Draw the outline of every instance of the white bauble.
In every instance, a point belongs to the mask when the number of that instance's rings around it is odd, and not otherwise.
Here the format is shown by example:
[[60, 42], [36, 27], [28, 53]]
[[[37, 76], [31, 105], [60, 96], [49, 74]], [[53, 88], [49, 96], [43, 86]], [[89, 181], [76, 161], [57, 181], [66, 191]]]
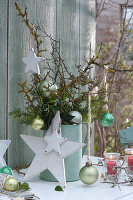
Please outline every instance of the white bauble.
[[[56, 92], [58, 88], [57, 85], [52, 83], [52, 81], [49, 81], [45, 80], [41, 83], [40, 87], [41, 91], [42, 89], [44, 93], [44, 96], [48, 97], [52, 91]], [[47, 90], [47, 88], [48, 88], [48, 89]], [[48, 92], [48, 90], [49, 90], [49, 91]]]
[[72, 111], [68, 113], [72, 116], [73, 116], [75, 117], [71, 120], [73, 123], [80, 124], [82, 123], [82, 115], [77, 111]]
[[49, 87], [50, 91], [55, 91], [56, 92], [58, 88], [56, 84], [53, 84]]
[[96, 85], [91, 92], [91, 94], [93, 97], [97, 97], [98, 95], [98, 93], [99, 89]]

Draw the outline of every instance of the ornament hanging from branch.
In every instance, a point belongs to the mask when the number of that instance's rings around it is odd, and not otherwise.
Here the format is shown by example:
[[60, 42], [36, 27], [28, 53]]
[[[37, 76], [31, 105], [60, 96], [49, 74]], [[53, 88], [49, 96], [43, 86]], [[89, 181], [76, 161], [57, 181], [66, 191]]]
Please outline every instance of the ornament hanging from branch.
[[44, 121], [38, 116], [32, 121], [32, 128], [35, 130], [40, 130], [44, 125]]
[[20, 135], [23, 139], [35, 153], [35, 157], [30, 166], [24, 178], [24, 181], [28, 180], [42, 172], [47, 169], [51, 172], [63, 187], [67, 186], [66, 185], [65, 170], [64, 162], [64, 158], [70, 155], [81, 148], [85, 146], [85, 144], [84, 143], [80, 143], [69, 141], [65, 138], [61, 137], [61, 125], [60, 112], [58, 111], [52, 121], [51, 125], [48, 130], [44, 138], [43, 137], [39, 137], [24, 135]]
[[70, 115], [74, 117], [71, 121], [72, 122], [76, 124], [81, 124], [82, 122], [82, 115], [77, 111], [72, 111], [68, 113], [70, 114]]
[[[96, 92], [94, 88], [93, 90], [88, 93], [88, 154], [87, 159], [88, 161], [86, 162], [86, 166], [82, 167], [79, 173], [80, 180], [85, 184], [89, 185], [95, 183], [97, 180], [99, 175], [98, 171], [96, 167], [92, 166], [92, 163], [90, 159], [90, 136], [91, 120], [91, 95], [94, 95], [95, 91]], [[98, 93], [98, 88], [96, 89], [97, 91]]]
[[41, 92], [42, 90], [45, 97], [49, 97], [52, 92], [55, 92], [56, 93], [58, 88], [56, 84], [52, 84], [54, 83], [51, 81], [44, 80], [40, 85], [39, 88]]
[[105, 94], [105, 102], [107, 102], [106, 104], [105, 105], [103, 109], [105, 110], [103, 111], [105, 111], [100, 119], [100, 122], [102, 126], [108, 127], [112, 125], [114, 121], [114, 118], [112, 114], [110, 112], [109, 114], [108, 108], [109, 110], [108, 105], [107, 103], [108, 103], [108, 96], [107, 93], [108, 89], [107, 78], [108, 66], [105, 66], [104, 69], [104, 78], [103, 82], [104, 80]]
[[111, 126], [113, 124], [114, 120], [114, 118], [112, 114], [108, 112], [105, 113], [104, 112], [101, 118], [100, 117], [100, 122], [102, 126], [107, 127]]
[[30, 70], [34, 72], [39, 75], [40, 75], [40, 69], [38, 64], [43, 60], [45, 59], [42, 57], [37, 57], [35, 53], [33, 48], [32, 48], [29, 53], [27, 57], [22, 58], [22, 61], [26, 64], [25, 73], [29, 72]]

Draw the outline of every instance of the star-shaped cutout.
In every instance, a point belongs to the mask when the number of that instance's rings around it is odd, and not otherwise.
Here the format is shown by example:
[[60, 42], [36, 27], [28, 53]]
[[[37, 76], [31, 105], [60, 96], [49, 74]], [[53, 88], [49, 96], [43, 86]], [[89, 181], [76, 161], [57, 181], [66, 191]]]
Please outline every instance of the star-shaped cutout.
[[[69, 141], [65, 138], [61, 137], [60, 121], [60, 112], [58, 111], [55, 116], [47, 132], [45, 137], [38, 137], [34, 136], [22, 135], [21, 136], [23, 139], [35, 153], [35, 156], [24, 178], [24, 182], [39, 174], [45, 170], [48, 169], [55, 177], [64, 188], [66, 186], [65, 169], [64, 162], [64, 158], [70, 155], [81, 148], [86, 145], [84, 143], [80, 143]], [[52, 145], [55, 138], [55, 144], [53, 147]]]
[[40, 69], [38, 64], [43, 60], [45, 59], [42, 57], [37, 57], [35, 53], [34, 54], [34, 49], [32, 48], [29, 53], [28, 56], [28, 57], [21, 58], [23, 59], [21, 60], [26, 64], [25, 73], [29, 72], [31, 70], [37, 74], [41, 75], [40, 74]]
[[62, 137], [58, 137], [57, 134], [53, 134], [50, 136], [46, 136], [44, 139], [47, 144], [47, 146], [45, 152], [48, 153], [54, 150], [55, 151], [60, 154], [61, 154], [61, 146], [60, 145], [65, 142], [67, 141], [67, 139]]
[[0, 140], [0, 168], [7, 165], [3, 157], [5, 153], [8, 148], [10, 143], [11, 143], [11, 140]]

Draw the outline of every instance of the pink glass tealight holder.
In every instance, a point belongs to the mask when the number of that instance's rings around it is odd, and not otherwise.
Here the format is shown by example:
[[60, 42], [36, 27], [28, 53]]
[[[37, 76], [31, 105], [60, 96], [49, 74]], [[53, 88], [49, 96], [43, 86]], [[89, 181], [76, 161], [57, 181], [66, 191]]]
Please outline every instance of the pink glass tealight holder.
[[120, 172], [120, 153], [104, 153], [104, 176], [106, 180], [116, 181], [114, 180], [118, 179]]
[[129, 176], [133, 176], [133, 147], [125, 149], [125, 162], [126, 172], [127, 172]]

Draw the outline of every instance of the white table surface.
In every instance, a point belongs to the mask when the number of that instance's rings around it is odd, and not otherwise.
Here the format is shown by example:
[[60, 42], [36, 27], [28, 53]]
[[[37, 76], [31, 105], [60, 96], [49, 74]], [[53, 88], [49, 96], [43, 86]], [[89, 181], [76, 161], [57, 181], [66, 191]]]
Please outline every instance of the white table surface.
[[[67, 182], [67, 185], [63, 192], [59, 192], [55, 191], [55, 187], [59, 184], [56, 182], [49, 182], [41, 180], [40, 179], [39, 177], [35, 177], [35, 178], [28, 182], [31, 188], [32, 188], [32, 192], [39, 196], [41, 200], [90, 200], [133, 200], [133, 186], [128, 186], [124, 184], [120, 184], [120, 190], [118, 186], [111, 188], [111, 185], [107, 183], [101, 183], [100, 176], [97, 182], [92, 185], [86, 185], [81, 182], [82, 181], [71, 182]], [[103, 168], [102, 166], [96, 166], [99, 172], [99, 176], [100, 175]], [[97, 158], [95, 157], [91, 157], [92, 162], [97, 164]], [[86, 161], [86, 156], [84, 156], [82, 165], [83, 163], [83, 167]], [[4, 197], [0, 196], [0, 200], [7, 200], [7, 198], [2, 198]]]

